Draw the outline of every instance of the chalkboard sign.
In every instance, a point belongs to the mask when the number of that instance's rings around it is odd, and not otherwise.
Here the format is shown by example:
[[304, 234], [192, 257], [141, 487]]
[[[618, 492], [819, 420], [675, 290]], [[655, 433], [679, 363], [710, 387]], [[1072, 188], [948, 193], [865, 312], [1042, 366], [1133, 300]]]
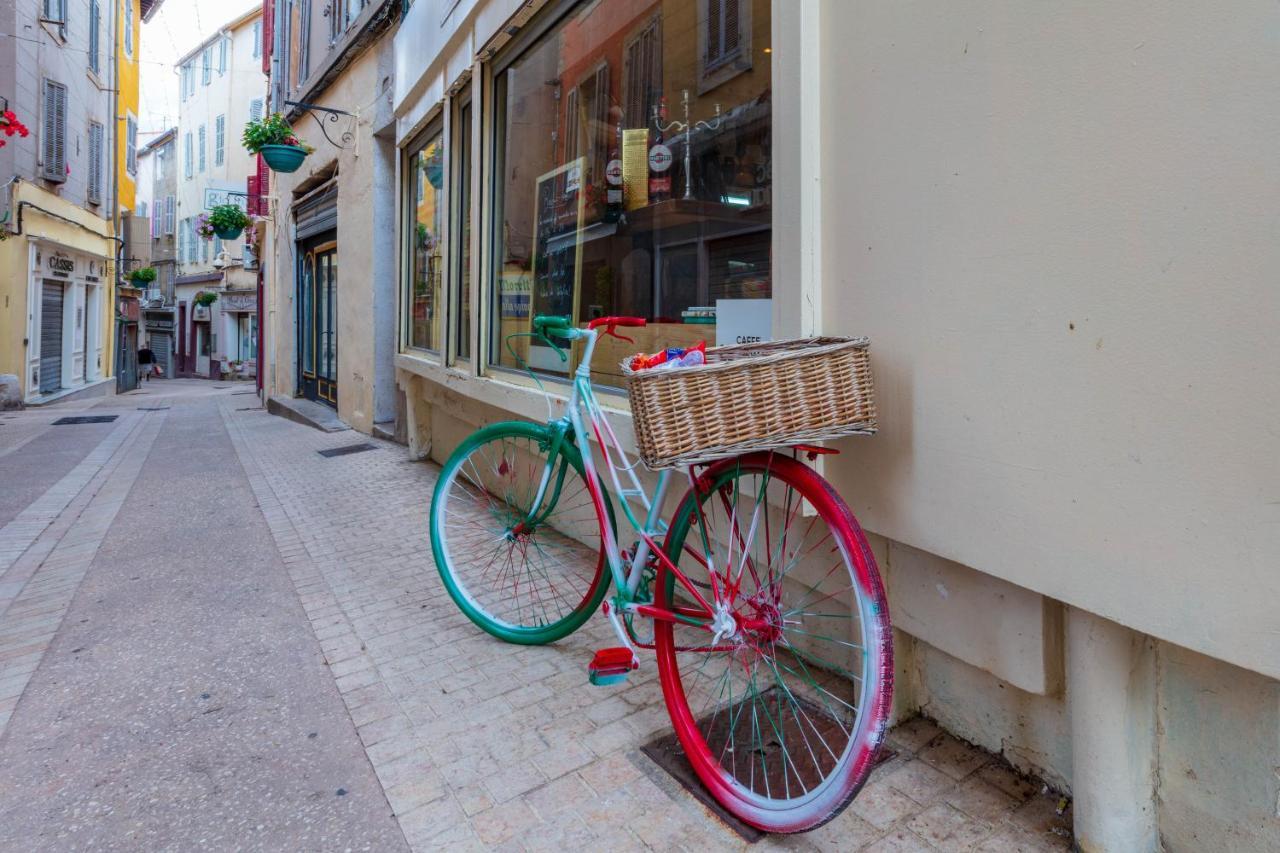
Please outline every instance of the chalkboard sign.
[[[570, 316], [577, 323], [579, 311], [583, 241], [584, 196], [581, 192], [585, 158], [580, 157], [536, 178], [532, 266], [533, 281], [529, 301], [529, 320], [539, 315]], [[530, 366], [538, 369], [565, 373], [572, 365], [561, 360], [554, 351], [535, 339], [531, 344], [528, 359]], [[557, 344], [568, 349], [568, 341], [556, 340]]]

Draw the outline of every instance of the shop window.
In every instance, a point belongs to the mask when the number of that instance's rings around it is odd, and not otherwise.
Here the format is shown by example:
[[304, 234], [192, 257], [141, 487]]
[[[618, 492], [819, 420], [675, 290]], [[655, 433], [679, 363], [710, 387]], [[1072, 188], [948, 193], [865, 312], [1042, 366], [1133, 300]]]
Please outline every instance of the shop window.
[[[577, 324], [610, 314], [644, 316], [650, 325], [634, 331], [634, 345], [605, 338], [593, 362], [595, 382], [620, 386], [618, 362], [629, 353], [715, 340], [720, 308], [729, 300], [755, 300], [750, 317], [771, 317], [771, 131], [770, 4], [761, 0], [660, 0], [647, 4], [629, 4], [625, 15], [618, 4], [580, 2], [553, 23], [525, 28], [528, 35], [495, 63], [495, 115], [494, 256], [488, 356], [491, 366], [566, 375], [576, 366], [528, 335], [533, 315], [570, 314]], [[693, 130], [670, 125], [688, 120]]]
[[431, 130], [409, 149], [406, 179], [410, 184], [405, 195], [412, 203], [404, 218], [410, 225], [407, 238], [409, 253], [409, 281], [406, 310], [406, 342], [411, 347], [430, 350], [440, 350], [443, 301], [444, 244], [442, 240], [444, 219], [443, 192], [445, 148], [442, 134], [438, 127]]

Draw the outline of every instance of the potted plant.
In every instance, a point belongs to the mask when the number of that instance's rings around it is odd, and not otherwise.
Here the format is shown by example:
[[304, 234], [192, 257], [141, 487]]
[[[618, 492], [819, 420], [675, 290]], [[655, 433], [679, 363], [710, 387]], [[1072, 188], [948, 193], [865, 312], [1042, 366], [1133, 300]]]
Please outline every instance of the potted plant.
[[246, 125], [242, 138], [244, 147], [252, 154], [261, 154], [273, 171], [291, 173], [300, 168], [304, 158], [314, 150], [295, 135], [291, 127], [281, 114], [277, 112], [256, 121], [251, 121]]
[[218, 296], [217, 292], [209, 291], [202, 291], [195, 296], [194, 301], [198, 306], [207, 307], [211, 305], [217, 300]]
[[132, 271], [130, 278], [135, 285], [141, 289], [146, 289], [146, 285], [148, 285], [155, 281], [157, 277], [157, 271], [152, 267], [140, 267]]
[[196, 228], [198, 234], [205, 239], [211, 239], [216, 236], [224, 240], [233, 240], [239, 237], [242, 232], [250, 223], [248, 215], [236, 204], [215, 205], [207, 214], [200, 214], [197, 218]]

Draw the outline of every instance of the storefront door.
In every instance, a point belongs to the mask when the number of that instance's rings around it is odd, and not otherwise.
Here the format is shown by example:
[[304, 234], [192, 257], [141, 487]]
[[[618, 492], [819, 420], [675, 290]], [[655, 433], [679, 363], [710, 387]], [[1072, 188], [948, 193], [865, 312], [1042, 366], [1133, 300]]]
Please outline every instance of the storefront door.
[[337, 363], [337, 245], [331, 239], [308, 248], [300, 259], [299, 279], [299, 385], [302, 396], [336, 407], [337, 399], [336, 367]]

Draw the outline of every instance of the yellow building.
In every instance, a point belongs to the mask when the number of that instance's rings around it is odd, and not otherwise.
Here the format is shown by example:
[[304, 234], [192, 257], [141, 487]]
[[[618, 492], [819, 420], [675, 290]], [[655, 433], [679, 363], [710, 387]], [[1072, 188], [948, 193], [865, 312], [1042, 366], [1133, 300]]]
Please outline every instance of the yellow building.
[[[115, 168], [118, 190], [118, 215], [134, 211], [136, 202], [137, 148], [140, 82], [139, 78], [140, 20], [144, 14], [149, 18], [161, 4], [141, 0], [116, 0], [119, 4], [118, 24], [116, 40], [117, 94], [116, 119], [120, 136], [117, 148]], [[120, 233], [119, 220], [116, 234]]]

